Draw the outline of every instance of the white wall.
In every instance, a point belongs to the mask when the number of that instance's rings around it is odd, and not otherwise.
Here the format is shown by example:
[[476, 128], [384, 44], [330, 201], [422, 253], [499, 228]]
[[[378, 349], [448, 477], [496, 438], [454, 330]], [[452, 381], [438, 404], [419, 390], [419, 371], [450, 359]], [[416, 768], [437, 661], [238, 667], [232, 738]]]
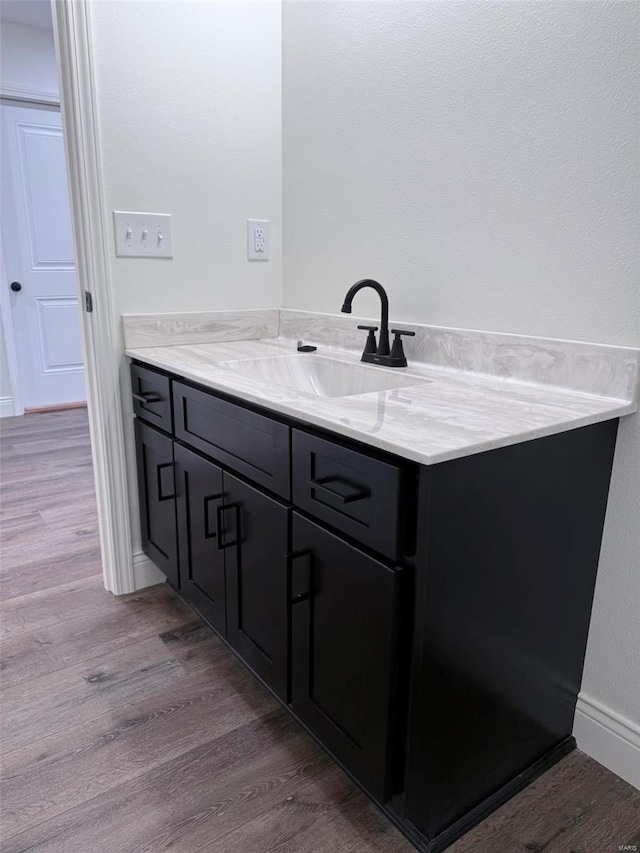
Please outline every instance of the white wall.
[[1, 87], [3, 92], [26, 97], [30, 94], [49, 95], [56, 101], [59, 97], [59, 88], [54, 44], [51, 30], [2, 20], [0, 24], [0, 71]]
[[[615, 2], [325, 2], [285, 2], [283, 12], [284, 306], [338, 313], [346, 288], [359, 277], [376, 277], [389, 289], [392, 319], [639, 346], [640, 322], [638, 246], [638, 110], [640, 99], [639, 4]], [[583, 692], [630, 722], [640, 744], [640, 648], [639, 589], [640, 429], [637, 415], [621, 423], [583, 683]], [[376, 316], [380, 310], [374, 299], [358, 295], [357, 314]]]
[[[117, 318], [123, 313], [180, 312], [280, 306], [282, 297], [282, 246], [281, 9], [279, 0], [248, 2], [159, 2], [103, 0], [90, 4], [95, 81], [106, 212], [109, 219], [110, 279]], [[163, 212], [172, 214], [174, 259], [168, 260], [115, 258], [111, 221], [112, 210]], [[126, 364], [122, 361], [122, 381], [134, 553], [140, 551], [135, 456]], [[271, 261], [247, 261], [246, 218], [268, 219], [271, 223]], [[162, 577], [139, 556], [133, 562], [139, 587]]]
[[[281, 19], [279, 2], [183, 2], [175, 3], [106, 0], [91, 4], [96, 86], [107, 210], [166, 212], [172, 213], [174, 260], [118, 259], [111, 255], [111, 277], [118, 312], [187, 311], [280, 306], [282, 282], [281, 253]], [[246, 258], [246, 218], [263, 218], [271, 220], [271, 261], [249, 263]]]
[[637, 3], [397, 2], [284, 2], [285, 306], [338, 312], [349, 283], [368, 274], [387, 285], [395, 319], [630, 344], [638, 342], [636, 219], [638, 196], [633, 177], [637, 163], [638, 80]]

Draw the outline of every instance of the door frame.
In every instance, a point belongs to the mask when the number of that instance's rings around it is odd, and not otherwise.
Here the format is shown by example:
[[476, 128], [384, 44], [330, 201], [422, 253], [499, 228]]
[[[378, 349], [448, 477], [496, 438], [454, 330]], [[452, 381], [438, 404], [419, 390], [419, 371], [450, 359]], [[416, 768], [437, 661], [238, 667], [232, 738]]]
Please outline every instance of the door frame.
[[11, 394], [10, 398], [0, 400], [0, 405], [8, 410], [2, 412], [2, 416], [13, 416], [22, 415], [24, 411], [22, 400], [15, 334], [10, 299], [7, 289], [4, 285], [9, 283], [6, 271], [3, 242], [0, 235], [0, 284], [0, 322], [4, 344]]
[[[86, 386], [104, 582], [106, 589], [116, 594], [132, 592], [135, 588], [123, 413], [120, 389], [120, 367], [123, 351], [119, 322], [116, 316], [110, 281], [108, 225], [102, 176], [94, 76], [89, 4], [81, 0], [52, 0], [53, 28], [60, 83], [60, 100], [75, 244], [78, 290], [81, 313]], [[85, 306], [86, 291], [92, 292], [93, 310], [90, 314]]]

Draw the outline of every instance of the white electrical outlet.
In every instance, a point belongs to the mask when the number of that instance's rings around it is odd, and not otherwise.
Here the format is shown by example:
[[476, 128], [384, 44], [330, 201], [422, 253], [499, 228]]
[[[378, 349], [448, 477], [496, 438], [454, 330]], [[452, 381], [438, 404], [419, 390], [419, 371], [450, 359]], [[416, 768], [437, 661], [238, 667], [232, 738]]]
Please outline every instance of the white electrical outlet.
[[159, 214], [131, 212], [113, 211], [115, 237], [116, 255], [122, 257], [145, 257], [168, 258], [173, 258], [171, 220], [170, 214]]
[[270, 247], [269, 232], [269, 221], [261, 220], [247, 219], [247, 236], [248, 260], [269, 260], [269, 251]]

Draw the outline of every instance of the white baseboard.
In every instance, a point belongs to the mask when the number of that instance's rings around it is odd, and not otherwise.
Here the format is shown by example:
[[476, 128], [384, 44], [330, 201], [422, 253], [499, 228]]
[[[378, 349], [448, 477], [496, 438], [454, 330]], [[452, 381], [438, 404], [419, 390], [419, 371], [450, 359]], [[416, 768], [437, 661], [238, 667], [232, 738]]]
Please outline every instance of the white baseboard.
[[147, 556], [143, 553], [133, 555], [134, 588], [136, 591], [141, 589], [161, 583], [165, 582], [165, 576]]
[[588, 695], [580, 694], [577, 703], [573, 732], [578, 748], [640, 790], [640, 726], [628, 719], [623, 717]]
[[12, 396], [7, 396], [3, 397], [0, 397], [0, 418], [14, 416], [15, 412], [14, 407], [14, 402]]

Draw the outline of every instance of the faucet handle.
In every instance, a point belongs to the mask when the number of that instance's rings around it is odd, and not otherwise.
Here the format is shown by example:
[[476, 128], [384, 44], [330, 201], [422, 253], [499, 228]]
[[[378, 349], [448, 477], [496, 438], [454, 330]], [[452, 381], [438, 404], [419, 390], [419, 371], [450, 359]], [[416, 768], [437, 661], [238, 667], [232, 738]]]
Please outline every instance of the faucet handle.
[[377, 353], [377, 344], [375, 336], [375, 332], [378, 330], [378, 326], [358, 325], [357, 329], [369, 331], [363, 354]]
[[392, 329], [391, 331], [394, 335], [394, 339], [391, 351], [391, 356], [392, 363], [394, 360], [397, 366], [407, 366], [407, 362], [403, 347], [402, 336], [415, 336], [415, 331], [396, 329]]

